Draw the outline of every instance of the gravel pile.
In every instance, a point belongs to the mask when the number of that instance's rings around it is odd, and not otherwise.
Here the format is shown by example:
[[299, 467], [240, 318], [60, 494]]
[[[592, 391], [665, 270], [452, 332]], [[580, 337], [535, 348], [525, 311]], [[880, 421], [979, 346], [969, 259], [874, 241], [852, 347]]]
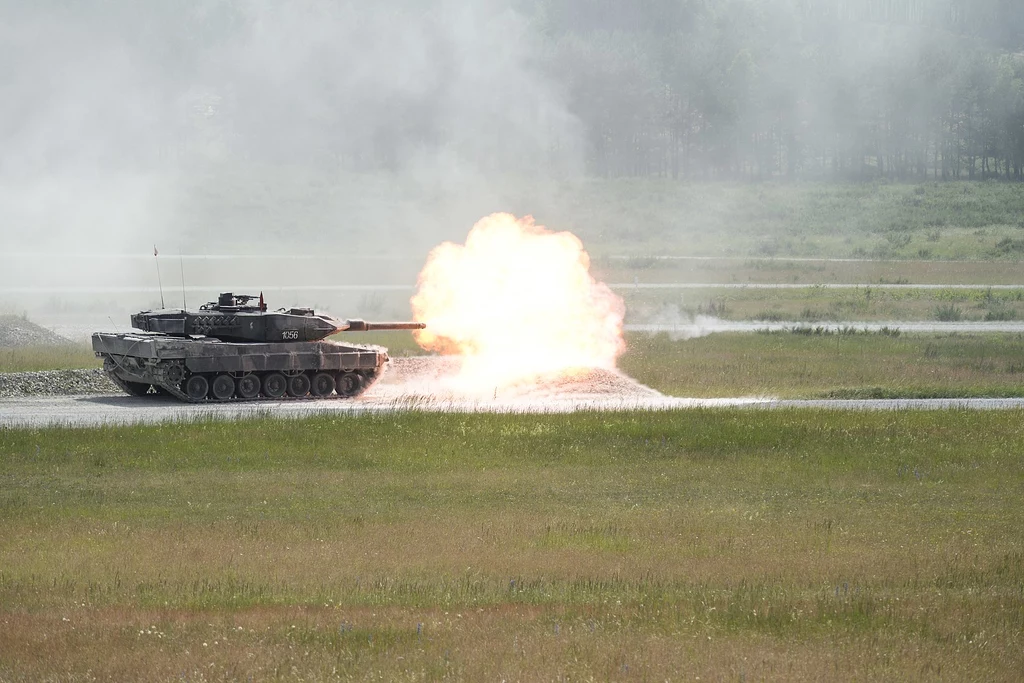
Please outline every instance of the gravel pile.
[[72, 344], [69, 340], [47, 329], [18, 316], [10, 315], [0, 315], [0, 347], [15, 347], [49, 345], [57, 346]]
[[517, 386], [498, 388], [488, 395], [465, 394], [460, 391], [457, 377], [460, 363], [457, 357], [425, 357], [393, 358], [381, 380], [372, 386], [364, 396], [369, 400], [398, 401], [455, 401], [469, 399], [478, 404], [491, 403], [503, 405], [533, 405], [542, 409], [548, 404], [552, 405], [566, 402], [615, 401], [635, 403], [658, 403], [666, 397], [616, 370], [586, 369], [562, 375], [538, 377]]
[[60, 370], [10, 373], [0, 374], [0, 398], [40, 395], [72, 395], [122, 393], [109, 379], [102, 369], [84, 369], [80, 370]]

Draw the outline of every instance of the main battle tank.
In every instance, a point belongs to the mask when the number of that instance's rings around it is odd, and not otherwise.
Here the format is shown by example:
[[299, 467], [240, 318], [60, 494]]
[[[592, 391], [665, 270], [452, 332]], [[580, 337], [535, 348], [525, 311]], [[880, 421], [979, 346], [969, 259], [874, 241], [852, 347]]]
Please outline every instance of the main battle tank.
[[312, 397], [352, 397], [361, 393], [376, 380], [389, 358], [382, 346], [342, 343], [324, 339], [341, 331], [412, 330], [426, 327], [422, 322], [366, 322], [362, 320], [342, 320], [304, 308], [280, 309], [269, 313], [262, 296], [221, 293], [217, 301], [201, 306], [199, 310], [167, 309], [141, 312], [131, 316], [132, 327], [142, 332], [92, 334], [92, 348], [103, 361], [105, 371], [118, 386], [131, 395], [166, 394], [188, 402], [266, 400]]

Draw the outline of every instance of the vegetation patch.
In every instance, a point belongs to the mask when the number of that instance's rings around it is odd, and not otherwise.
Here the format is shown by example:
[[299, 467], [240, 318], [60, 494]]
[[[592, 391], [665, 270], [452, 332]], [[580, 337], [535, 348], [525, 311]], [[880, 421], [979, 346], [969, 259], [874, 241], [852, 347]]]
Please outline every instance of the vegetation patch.
[[920, 287], [869, 285], [858, 287], [834, 288], [810, 284], [804, 287], [782, 289], [756, 286], [723, 288], [713, 286], [645, 289], [624, 287], [620, 290], [627, 304], [628, 322], [647, 322], [673, 318], [685, 320], [702, 314], [725, 320], [752, 321], [838, 322], [854, 324], [858, 322], [897, 322], [929, 321], [958, 322], [1006, 321], [1024, 318], [1024, 289], [967, 288], [954, 286]]
[[31, 345], [15, 347], [0, 347], [0, 373], [96, 368], [103, 365], [89, 346], [78, 344], [70, 344], [56, 345], [48, 344], [44, 345]]
[[697, 397], [744, 396], [772, 396], [790, 398], [836, 397], [841, 398], [1024, 397], [1019, 370], [1024, 358], [1024, 334], [906, 334], [894, 326], [870, 332], [855, 327], [832, 329], [820, 326], [803, 326], [784, 331], [763, 331], [759, 334], [721, 333], [694, 339], [673, 338], [671, 334], [630, 334], [627, 353], [620, 360], [620, 368], [640, 382], [669, 395]]
[[1021, 541], [1024, 437], [1019, 414], [961, 412], [846, 413], [830, 411], [757, 409], [531, 415], [394, 414], [84, 429], [0, 430], [0, 677], [11, 678], [213, 679], [356, 676], [371, 669], [390, 679], [572, 676], [622, 679], [712, 677], [733, 668], [746, 676], [806, 680], [878, 670], [906, 679], [926, 669], [965, 678], [1011, 679], [1023, 664], [1018, 637], [1024, 627], [1024, 546]]
[[964, 314], [961, 308], [952, 304], [943, 304], [935, 308], [935, 319], [942, 322], [958, 322], [964, 320]]

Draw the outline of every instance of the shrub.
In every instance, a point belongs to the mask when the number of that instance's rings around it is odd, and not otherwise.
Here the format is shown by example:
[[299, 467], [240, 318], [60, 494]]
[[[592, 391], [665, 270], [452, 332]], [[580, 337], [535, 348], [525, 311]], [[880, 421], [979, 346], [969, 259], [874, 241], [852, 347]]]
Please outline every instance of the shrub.
[[995, 322], [1000, 321], [1008, 321], [1015, 320], [1017, 317], [1015, 310], [1002, 308], [1003, 309], [996, 309], [987, 311], [984, 317], [985, 321]]
[[964, 319], [963, 310], [959, 307], [952, 304], [943, 304], [935, 308], [935, 319], [942, 322], [957, 322]]

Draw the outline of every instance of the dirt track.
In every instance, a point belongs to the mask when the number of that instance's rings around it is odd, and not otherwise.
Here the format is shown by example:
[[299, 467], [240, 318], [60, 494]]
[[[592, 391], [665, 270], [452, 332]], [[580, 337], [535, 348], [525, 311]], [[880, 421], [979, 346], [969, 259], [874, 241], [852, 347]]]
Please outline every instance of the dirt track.
[[591, 370], [571, 376], [552, 378], [521, 386], [494, 390], [484, 394], [466, 394], [451, 388], [457, 365], [453, 359], [435, 357], [395, 358], [382, 379], [357, 399], [269, 401], [246, 403], [191, 405], [161, 397], [138, 398], [120, 395], [28, 396], [0, 399], [0, 425], [41, 426], [59, 424], [82, 426], [116, 423], [154, 422], [207, 417], [233, 419], [265, 414], [296, 417], [324, 413], [352, 413], [410, 409], [429, 410], [516, 412], [569, 412], [579, 410], [665, 409], [698, 405], [742, 405], [757, 401], [740, 399], [719, 401], [678, 399], [664, 396], [620, 373], [604, 370]]
[[532, 413], [638, 409], [657, 410], [710, 407], [786, 408], [820, 408], [841, 410], [960, 409], [1024, 409], [1023, 399], [973, 399], [833, 401], [781, 401], [768, 398], [694, 399], [667, 397], [619, 373], [601, 370], [495, 391], [488, 395], [464, 395], [444, 388], [455, 371], [451, 359], [433, 358], [395, 359], [385, 376], [359, 399], [297, 400], [278, 402], [190, 405], [163, 397], [137, 398], [123, 395], [29, 396], [0, 399], [0, 427], [68, 425], [82, 427], [124, 423], [148, 423], [205, 418], [236, 419], [265, 415], [299, 417], [321, 414], [379, 412], [410, 409], [431, 411], [502, 412]]

